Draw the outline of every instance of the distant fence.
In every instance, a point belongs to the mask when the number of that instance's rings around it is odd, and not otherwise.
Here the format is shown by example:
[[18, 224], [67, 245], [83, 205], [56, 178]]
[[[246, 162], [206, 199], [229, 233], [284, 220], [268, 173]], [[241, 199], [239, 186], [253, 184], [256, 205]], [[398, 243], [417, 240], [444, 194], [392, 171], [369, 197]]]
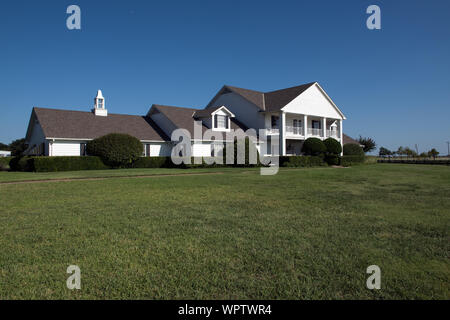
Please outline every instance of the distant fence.
[[414, 164], [423, 164], [444, 165], [450, 165], [450, 160], [448, 159], [442, 160], [444, 159], [435, 159], [437, 160], [429, 159], [380, 159], [376, 162], [381, 163], [393, 163]]

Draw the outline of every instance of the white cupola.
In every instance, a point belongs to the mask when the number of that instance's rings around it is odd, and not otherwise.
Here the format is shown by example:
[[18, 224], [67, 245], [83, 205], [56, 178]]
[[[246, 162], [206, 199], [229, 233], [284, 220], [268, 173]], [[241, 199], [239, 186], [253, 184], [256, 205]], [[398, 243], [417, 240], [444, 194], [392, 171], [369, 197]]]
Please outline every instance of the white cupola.
[[105, 107], [105, 100], [102, 94], [101, 90], [98, 90], [97, 95], [94, 99], [94, 108], [93, 110], [95, 115], [98, 116], [107, 116], [107, 110]]

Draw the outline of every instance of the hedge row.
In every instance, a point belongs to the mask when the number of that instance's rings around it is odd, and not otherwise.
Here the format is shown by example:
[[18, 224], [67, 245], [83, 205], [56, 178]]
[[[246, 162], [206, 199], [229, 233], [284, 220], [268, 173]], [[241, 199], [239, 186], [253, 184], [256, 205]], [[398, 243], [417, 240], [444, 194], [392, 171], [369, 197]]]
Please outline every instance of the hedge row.
[[42, 172], [74, 171], [83, 170], [99, 170], [108, 169], [109, 167], [105, 165], [99, 157], [91, 156], [84, 156], [80, 157], [74, 156], [65, 156], [61, 157], [35, 157], [31, 159], [31, 163], [29, 165], [31, 171]]
[[[24, 171], [49, 172], [87, 170], [98, 170], [109, 169], [110, 167], [104, 164], [100, 157], [90, 156], [84, 156], [80, 157], [74, 156], [64, 156], [62, 157], [24, 157], [0, 158], [0, 170], [6, 170], [10, 167], [14, 171]], [[326, 155], [325, 157], [321, 156], [279, 156], [279, 167], [310, 167], [332, 165], [339, 165], [348, 166], [364, 163], [364, 156], [346, 155], [342, 157], [335, 155]], [[175, 165], [172, 161], [171, 157], [141, 157], [130, 166], [132, 168], [190, 168], [219, 167], [225, 167], [228, 165], [222, 164], [216, 164], [210, 165], [206, 163], [203, 157], [201, 163], [195, 163], [195, 158], [191, 158], [191, 164], [187, 164]], [[236, 166], [256, 166], [254, 165], [233, 165]], [[427, 160], [431, 163], [435, 163], [436, 161]]]
[[321, 156], [280, 156], [279, 161], [279, 166], [282, 167], [305, 167], [322, 166], [326, 166], [327, 164]]
[[104, 164], [99, 157], [94, 157], [88, 156], [84, 157], [72, 156], [63, 156], [61, 157], [16, 157], [11, 159], [10, 164], [10, 169], [13, 171], [23, 171], [46, 172], [68, 171], [89, 170], [97, 170], [108, 169], [109, 167]]
[[415, 160], [411, 160], [383, 159], [384, 160], [379, 160], [376, 162], [381, 163], [395, 163], [414, 164], [429, 164], [446, 165], [450, 165], [450, 160], [438, 160], [424, 159], [418, 160], [420, 159]]
[[363, 155], [343, 155], [341, 159], [341, 165], [344, 166], [349, 166], [363, 164], [365, 161], [365, 156]]

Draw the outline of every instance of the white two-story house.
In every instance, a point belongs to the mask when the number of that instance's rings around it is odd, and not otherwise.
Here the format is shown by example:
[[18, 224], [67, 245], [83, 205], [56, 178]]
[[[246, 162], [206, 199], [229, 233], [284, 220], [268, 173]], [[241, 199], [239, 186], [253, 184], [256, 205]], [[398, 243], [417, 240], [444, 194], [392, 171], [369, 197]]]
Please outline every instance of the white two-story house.
[[[266, 154], [275, 153], [274, 146], [278, 146], [279, 155], [300, 155], [303, 142], [310, 137], [325, 139], [330, 136], [342, 144], [357, 142], [343, 134], [343, 125], [344, 115], [317, 82], [313, 82], [295, 87], [268, 92], [263, 92], [228, 86], [224, 86], [203, 109], [167, 106], [154, 104], [145, 116], [116, 114], [107, 112], [105, 99], [99, 89], [94, 101], [94, 108], [89, 111], [80, 111], [35, 107], [32, 111], [26, 136], [28, 147], [26, 153], [30, 155], [57, 156], [75, 156], [86, 155], [86, 142], [109, 133], [127, 133], [139, 139], [143, 145], [143, 156], [170, 156], [174, 144], [171, 140], [172, 132], [177, 129], [184, 129], [190, 132], [193, 156], [198, 157], [215, 155], [223, 146], [224, 141], [211, 138], [207, 132], [226, 132], [239, 129], [244, 131], [248, 129], [265, 130], [268, 140]], [[196, 138], [199, 129], [201, 133], [201, 139]], [[201, 123], [200, 127], [194, 125], [194, 122]], [[276, 138], [278, 143], [272, 143]]]

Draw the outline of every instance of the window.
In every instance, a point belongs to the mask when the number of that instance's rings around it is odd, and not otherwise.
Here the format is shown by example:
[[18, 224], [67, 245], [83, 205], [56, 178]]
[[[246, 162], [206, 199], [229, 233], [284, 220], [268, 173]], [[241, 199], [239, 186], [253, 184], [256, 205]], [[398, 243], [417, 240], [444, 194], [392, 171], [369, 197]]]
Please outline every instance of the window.
[[150, 155], [150, 144], [143, 144], [143, 148], [142, 157], [149, 157]]
[[228, 116], [220, 115], [215, 115], [215, 128], [222, 129], [228, 129]]
[[104, 105], [103, 99], [100, 99], [99, 97], [98, 102], [98, 108], [103, 108], [103, 103]]
[[294, 119], [293, 122], [293, 130], [294, 134], [301, 134], [301, 120]]
[[312, 128], [315, 129], [321, 129], [321, 125], [320, 121], [316, 120], [312, 120]]
[[272, 114], [271, 119], [271, 127], [274, 128], [278, 128], [279, 122], [279, 116], [273, 116]]

